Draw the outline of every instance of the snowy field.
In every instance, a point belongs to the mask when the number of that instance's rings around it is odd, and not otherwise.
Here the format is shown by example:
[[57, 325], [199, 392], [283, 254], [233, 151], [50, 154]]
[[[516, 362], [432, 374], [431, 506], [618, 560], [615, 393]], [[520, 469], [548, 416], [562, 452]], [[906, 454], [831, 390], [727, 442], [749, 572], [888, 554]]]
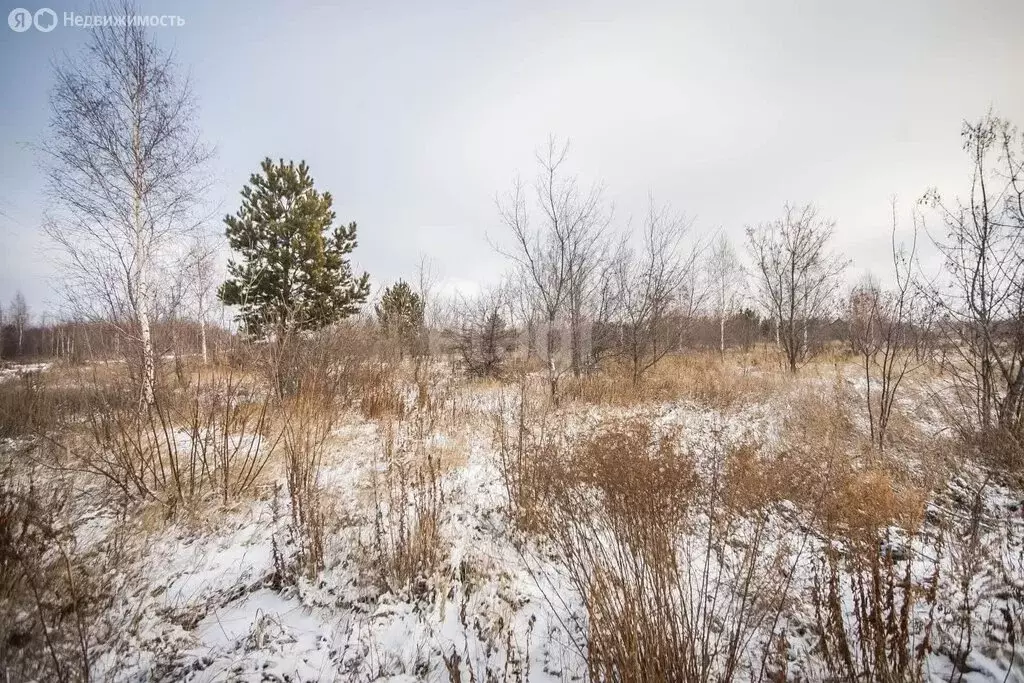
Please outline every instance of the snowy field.
[[[706, 670], [693, 680], [717, 680], [723, 666], [735, 666], [732, 680], [835, 681], [822, 647], [842, 648], [841, 632], [849, 635], [853, 659], [877, 656], [859, 621], [896, 624], [880, 641], [891, 660], [907, 643], [910, 666], [888, 680], [913, 680], [916, 667], [925, 681], [1024, 681], [1022, 622], [1024, 590], [1024, 518], [1021, 491], [953, 452], [946, 435], [941, 378], [917, 378], [900, 403], [900, 445], [881, 455], [863, 451], [862, 383], [853, 367], [817, 369], [766, 391], [717, 400], [691, 396], [618, 405], [568, 401], [556, 408], [545, 403], [541, 389], [436, 378], [437, 406], [418, 408], [411, 388], [407, 409], [370, 418], [358, 410], [347, 410], [333, 423], [318, 478], [324, 521], [323, 568], [311, 576], [292, 568], [298, 550], [283, 466], [274, 455], [250, 493], [225, 503], [212, 498], [172, 514], [155, 502], [125, 501], [108, 482], [30, 438], [7, 439], [3, 447], [9, 486], [61, 498], [55, 517], [62, 548], [109, 597], [81, 623], [91, 680], [290, 681], [575, 681], [603, 677], [609, 670], [591, 650], [597, 641], [599, 588], [648, 610], [658, 589], [676, 597], [670, 612], [704, 638]], [[620, 584], [601, 573], [596, 555], [572, 557], [567, 534], [550, 530], [545, 522], [590, 519], [597, 551], [633, 549], [633, 577], [653, 577], [652, 557], [621, 537], [616, 514], [543, 508], [535, 528], [523, 523], [510, 497], [509, 443], [500, 432], [537, 439], [541, 424], [562, 450], [616, 425], [641, 424], [652, 440], [692, 463], [698, 485], [679, 502], [689, 511], [673, 533], [673, 577], [690, 581], [668, 587]], [[750, 445], [756, 477], [827, 442], [845, 461], [842, 470], [862, 487], [842, 493], [843, 521], [825, 525], [829, 514], [804, 501], [760, 496], [755, 503], [714, 502], [707, 494], [707, 482], [735, 476], [729, 454]], [[918, 519], [876, 516], [872, 501], [898, 498], [909, 488], [924, 492]], [[854, 519], [872, 525], [873, 550], [882, 560], [853, 573]], [[881, 568], [896, 579], [873, 578], [892, 615], [870, 614], [855, 588]], [[801, 416], [816, 404], [829, 406], [824, 427]], [[597, 483], [592, 505], [609, 507], [613, 489]], [[643, 489], [644, 472], [629, 467], [615, 475]], [[589, 588], [580, 584], [578, 562], [590, 558]], [[401, 553], [419, 559], [410, 571], [395, 569]], [[839, 571], [830, 595], [828, 547]], [[832, 621], [827, 605], [833, 597], [846, 621]], [[528, 415], [519, 414], [523, 394], [539, 406]], [[883, 482], [868, 471], [898, 473]], [[655, 486], [647, 497], [672, 496]], [[643, 632], [644, 615], [629, 616]], [[84, 648], [71, 637], [68, 653]]]

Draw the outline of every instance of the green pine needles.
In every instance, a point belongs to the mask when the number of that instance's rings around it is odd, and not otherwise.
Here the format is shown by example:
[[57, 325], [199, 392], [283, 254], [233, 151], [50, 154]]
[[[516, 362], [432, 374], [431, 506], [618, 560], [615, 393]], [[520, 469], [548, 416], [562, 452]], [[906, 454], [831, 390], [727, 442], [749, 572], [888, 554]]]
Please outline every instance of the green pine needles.
[[252, 175], [242, 190], [242, 204], [236, 215], [225, 216], [226, 235], [232, 249], [239, 257], [228, 261], [229, 278], [217, 291], [222, 302], [240, 308], [238, 317], [251, 337], [264, 337], [271, 333], [320, 329], [357, 312], [369, 294], [369, 274], [354, 277], [347, 257], [356, 246], [356, 223], [334, 225], [336, 218], [330, 193], [316, 191], [306, 162], [274, 162], [268, 157], [261, 164], [261, 172]]
[[417, 352], [424, 320], [424, 301], [404, 280], [400, 280], [391, 286], [386, 288], [376, 308], [376, 314], [383, 330], [400, 344], [400, 350], [404, 353], [407, 349], [411, 354]]

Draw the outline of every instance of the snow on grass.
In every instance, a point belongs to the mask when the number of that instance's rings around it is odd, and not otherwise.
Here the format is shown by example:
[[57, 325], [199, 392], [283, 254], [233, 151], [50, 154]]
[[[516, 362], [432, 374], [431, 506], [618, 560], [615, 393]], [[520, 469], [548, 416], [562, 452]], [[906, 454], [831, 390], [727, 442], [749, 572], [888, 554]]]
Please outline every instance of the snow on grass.
[[[111, 577], [119, 592], [107, 618], [115, 633], [93, 659], [96, 677], [120, 680], [448, 681], [447, 666], [457, 661], [465, 679], [485, 680], [487, 672], [520, 672], [528, 681], [566, 681], [586, 678], [586, 608], [570, 584], [556, 554], [543, 541], [524, 539], [511, 525], [487, 416], [500, 408], [510, 409], [515, 391], [481, 386], [462, 401], [471, 415], [447, 431], [427, 435], [430, 448], [463, 451], [441, 478], [443, 561], [423, 586], [390, 591], [382, 585], [372, 546], [374, 523], [370, 474], [380, 464], [381, 434], [377, 424], [352, 417], [336, 430], [320, 482], [334, 514], [328, 525], [326, 568], [316, 580], [274, 590], [274, 544], [286, 556], [291, 553], [286, 499], [275, 509], [266, 487], [256, 499], [201, 513], [198, 519], [147, 529], [130, 562]], [[608, 417], [648, 419], [659, 432], [679, 434], [683, 451], [695, 454], [699, 466], [708, 466], [720, 446], [754, 443], [775, 447], [791, 396], [783, 394], [766, 401], [748, 401], [725, 412], [684, 401], [627, 408], [576, 406], [563, 410], [565, 429], [584, 435]], [[1023, 538], [1020, 493], [989, 484], [981, 495], [985, 523], [979, 543], [990, 551], [983, 570], [967, 589], [978, 616], [967, 628], [974, 643], [964, 682], [1024, 679], [1008, 667], [1017, 655], [991, 637], [1012, 605], [1008, 580], [997, 568], [1014, 567]], [[937, 612], [935, 652], [926, 660], [929, 680], [948, 680], [953, 670], [964, 597], [959, 566], [947, 551], [939, 554], [934, 535], [911, 555], [913, 575], [920, 582], [934, 571], [933, 558], [939, 557], [943, 608]], [[792, 672], [814, 677], [820, 670], [812, 604], [796, 599], [777, 625], [789, 642]], [[823, 543], [810, 536], [806, 545], [792, 549], [785, 566], [792, 572], [792, 595], [806, 596]], [[114, 516], [97, 508], [79, 518], [75, 533], [80, 547], [100, 547], [118, 524]], [[944, 520], [965, 515], [978, 481], [956, 481], [931, 504]], [[805, 513], [785, 502], [772, 512], [767, 535], [774, 543], [804, 522]], [[687, 558], [702, 556], [699, 533], [683, 541]], [[754, 660], [769, 635], [762, 633], [747, 646]]]

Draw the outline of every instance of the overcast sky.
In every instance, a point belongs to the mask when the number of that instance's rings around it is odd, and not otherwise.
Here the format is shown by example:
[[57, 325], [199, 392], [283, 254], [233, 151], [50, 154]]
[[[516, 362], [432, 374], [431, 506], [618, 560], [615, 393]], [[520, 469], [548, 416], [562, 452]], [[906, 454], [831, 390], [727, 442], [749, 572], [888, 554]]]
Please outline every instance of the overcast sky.
[[[157, 32], [194, 80], [205, 138], [217, 148], [216, 185], [210, 199], [218, 215], [237, 210], [240, 189], [264, 156], [308, 161], [319, 188], [332, 191], [339, 219], [360, 224], [355, 260], [379, 285], [413, 274], [421, 253], [431, 257], [450, 288], [494, 281], [505, 267], [487, 241], [502, 234], [493, 201], [518, 172], [532, 176], [534, 151], [551, 133], [572, 139], [571, 165], [584, 182], [603, 181], [620, 225], [640, 218], [649, 193], [693, 217], [699, 233], [722, 229], [740, 245], [745, 225], [777, 217], [785, 201], [815, 203], [838, 223], [836, 245], [862, 270], [888, 268], [890, 196], [898, 196], [906, 209], [931, 185], [952, 194], [964, 187], [970, 170], [960, 146], [960, 122], [994, 111], [1024, 126], [1024, 1], [927, 0], [872, 2], [523, 2], [366, 2], [318, 6], [295, 2], [143, 2], [142, 12], [181, 15], [186, 25]], [[60, 26], [48, 34], [0, 27], [0, 299], [6, 303], [20, 287], [34, 310], [56, 309], [40, 222], [46, 200], [31, 143], [46, 134], [52, 57], [79, 50], [89, 29]], [[49, 1], [55, 12], [89, 12], [87, 3]], [[4, 0], [3, 17], [19, 5], [35, 11], [38, 6]]]

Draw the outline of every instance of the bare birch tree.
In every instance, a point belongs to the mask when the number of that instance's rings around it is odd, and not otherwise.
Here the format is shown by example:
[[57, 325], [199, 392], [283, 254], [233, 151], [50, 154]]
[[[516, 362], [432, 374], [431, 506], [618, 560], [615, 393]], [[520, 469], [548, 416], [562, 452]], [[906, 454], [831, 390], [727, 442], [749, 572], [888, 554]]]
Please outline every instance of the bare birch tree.
[[197, 237], [190, 246], [183, 258], [180, 270], [186, 275], [188, 307], [199, 325], [201, 359], [204, 366], [208, 363], [208, 349], [207, 330], [210, 307], [215, 298], [219, 279], [216, 266], [216, 247], [208, 238]]
[[798, 207], [786, 204], [783, 218], [747, 229], [748, 247], [754, 266], [761, 304], [767, 313], [778, 322], [777, 334], [791, 372], [796, 372], [800, 364], [810, 357], [813, 350], [809, 343], [809, 330], [814, 321], [832, 317], [830, 309], [848, 261], [830, 252], [827, 247], [835, 228], [835, 222], [820, 217], [812, 205]]
[[736, 253], [726, 235], [721, 234], [713, 244], [709, 253], [708, 272], [711, 295], [714, 311], [719, 323], [719, 351], [724, 356], [725, 351], [725, 325], [728, 318], [739, 309], [742, 302], [742, 287], [745, 280], [745, 273]]
[[[50, 134], [41, 146], [53, 205], [45, 228], [62, 253], [67, 296], [79, 313], [112, 321], [134, 345], [142, 400], [151, 404], [154, 398], [155, 358], [151, 329], [154, 277], [170, 247], [198, 225], [195, 211], [207, 182], [202, 171], [211, 153], [200, 141], [195, 122], [195, 104], [189, 81], [179, 75], [173, 56], [160, 48], [145, 27], [129, 22], [123, 25], [100, 25], [92, 30], [83, 54], [55, 64], [56, 84], [51, 96]], [[133, 7], [125, 6], [109, 14], [135, 15]]]
[[[558, 323], [563, 320], [568, 323], [570, 332], [570, 367], [577, 373], [581, 370], [584, 336], [584, 307], [591, 290], [604, 234], [610, 219], [604, 204], [602, 186], [596, 185], [581, 191], [575, 177], [566, 174], [564, 168], [568, 152], [568, 144], [561, 145], [552, 137], [544, 151], [537, 154], [539, 171], [533, 185], [535, 209], [530, 211], [528, 197], [529, 191], [521, 180], [516, 180], [506, 198], [497, 202], [501, 218], [512, 237], [512, 248], [501, 251], [520, 267], [546, 322], [544, 350], [551, 396], [556, 398], [558, 381], [566, 368], [561, 364], [558, 340]], [[531, 216], [537, 216], [537, 224], [531, 224]]]
[[30, 318], [29, 308], [22, 292], [19, 290], [15, 293], [8, 310], [8, 315], [15, 331], [17, 342], [17, 355], [21, 356], [23, 347], [24, 333], [25, 329], [29, 322]]

